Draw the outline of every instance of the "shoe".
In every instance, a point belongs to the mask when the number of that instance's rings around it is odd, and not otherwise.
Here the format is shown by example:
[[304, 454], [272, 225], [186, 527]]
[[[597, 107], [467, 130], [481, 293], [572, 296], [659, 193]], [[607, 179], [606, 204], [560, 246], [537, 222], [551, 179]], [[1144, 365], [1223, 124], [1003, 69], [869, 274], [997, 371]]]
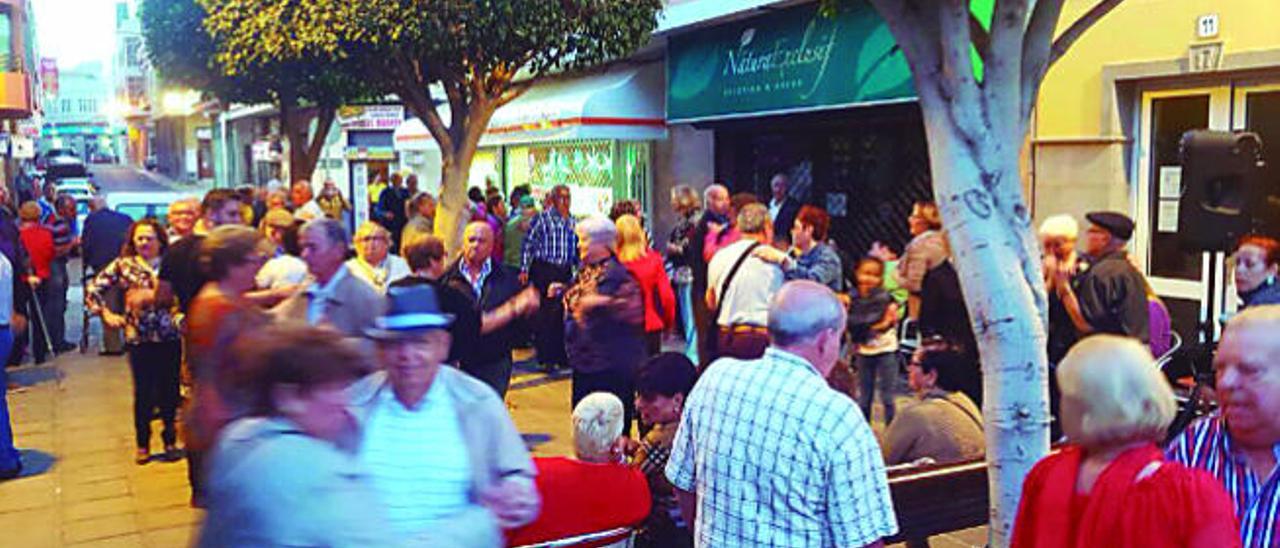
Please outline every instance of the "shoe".
[[165, 450], [160, 459], [165, 462], [176, 462], [181, 460], [185, 455], [185, 453], [174, 445], [166, 445]]
[[150, 458], [149, 450], [145, 448], [138, 448], [135, 454], [135, 463], [139, 465], [143, 465], [149, 462]]
[[76, 350], [78, 350], [78, 345], [69, 342], [63, 341], [62, 343], [55, 345], [55, 352], [60, 354]]
[[101, 350], [98, 353], [99, 356], [120, 356], [124, 355], [124, 350], [114, 351]]
[[23, 469], [22, 463], [18, 462], [17, 466], [13, 469], [0, 471], [0, 481], [12, 479], [17, 478], [21, 473]]

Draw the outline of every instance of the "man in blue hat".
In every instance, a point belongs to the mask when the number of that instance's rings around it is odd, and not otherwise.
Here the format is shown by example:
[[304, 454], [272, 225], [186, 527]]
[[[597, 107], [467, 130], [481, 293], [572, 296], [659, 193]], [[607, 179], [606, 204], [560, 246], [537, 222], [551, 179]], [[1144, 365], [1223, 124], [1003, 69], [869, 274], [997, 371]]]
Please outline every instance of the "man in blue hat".
[[382, 370], [367, 377], [352, 388], [352, 412], [365, 435], [357, 456], [371, 477], [376, 492], [389, 508], [391, 525], [402, 538], [417, 537], [428, 531], [439, 540], [438, 546], [500, 546], [503, 530], [528, 523], [537, 516], [540, 501], [533, 483], [534, 465], [500, 398], [489, 386], [452, 367], [442, 366], [449, 353], [450, 337], [447, 328], [455, 318], [442, 311], [435, 289], [430, 284], [389, 288], [387, 310], [365, 334], [375, 340]]
[[1094, 333], [1105, 333], [1134, 337], [1146, 343], [1149, 338], [1149, 313], [1146, 294], [1146, 281], [1129, 260], [1125, 249], [1134, 229], [1134, 222], [1122, 213], [1106, 211], [1087, 213], [1086, 218], [1090, 223], [1085, 235], [1084, 256], [1079, 267], [1083, 272], [1073, 280], [1065, 269], [1053, 275], [1050, 289], [1056, 291], [1077, 330], [1082, 336]]

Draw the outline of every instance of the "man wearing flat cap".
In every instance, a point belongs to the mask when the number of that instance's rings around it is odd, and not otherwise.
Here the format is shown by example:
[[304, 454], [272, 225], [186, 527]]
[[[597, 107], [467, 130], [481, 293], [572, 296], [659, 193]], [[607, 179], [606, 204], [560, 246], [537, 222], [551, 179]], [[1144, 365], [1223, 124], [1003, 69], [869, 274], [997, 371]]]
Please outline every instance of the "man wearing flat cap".
[[1066, 280], [1067, 272], [1054, 273], [1059, 279], [1053, 284], [1080, 336], [1096, 333], [1105, 333], [1134, 337], [1145, 343], [1149, 340], [1148, 326], [1149, 318], [1145, 280], [1128, 259], [1125, 248], [1134, 230], [1134, 223], [1128, 216], [1115, 212], [1103, 211], [1085, 215], [1090, 224], [1086, 231], [1084, 251], [1080, 267], [1081, 273], [1073, 280]]
[[492, 388], [453, 367], [442, 365], [449, 353], [450, 337], [447, 328], [455, 318], [442, 311], [435, 289], [430, 284], [389, 288], [386, 311], [365, 334], [375, 340], [381, 369], [351, 387], [351, 411], [364, 435], [357, 454], [389, 514], [390, 527], [402, 538], [432, 537], [432, 546], [502, 546], [502, 530], [526, 524], [537, 516], [540, 501], [533, 480], [535, 470], [529, 455], [502, 402]]

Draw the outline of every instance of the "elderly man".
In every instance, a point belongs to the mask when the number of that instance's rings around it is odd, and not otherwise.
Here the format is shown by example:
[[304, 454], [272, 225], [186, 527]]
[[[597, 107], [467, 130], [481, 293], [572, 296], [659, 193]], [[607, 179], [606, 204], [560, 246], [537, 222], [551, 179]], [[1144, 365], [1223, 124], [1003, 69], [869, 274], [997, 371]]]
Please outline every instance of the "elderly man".
[[773, 227], [776, 241], [784, 246], [794, 243], [795, 233], [791, 232], [795, 220], [801, 207], [801, 203], [790, 195], [790, 181], [786, 174], [778, 173], [773, 176], [770, 182], [771, 192], [771, 199], [768, 205], [770, 218], [773, 219]]
[[489, 225], [481, 220], [467, 224], [464, 232], [461, 256], [441, 280], [450, 287], [470, 297], [475, 311], [482, 319], [479, 337], [474, 340], [454, 342], [467, 350], [460, 355], [462, 370], [492, 387], [501, 396], [505, 396], [509, 385], [513, 366], [511, 354], [516, 334], [513, 321], [538, 309], [539, 296], [535, 288], [529, 287], [521, 291], [517, 270], [492, 259], [491, 255], [495, 237]]
[[[109, 209], [104, 198], [95, 196], [90, 201], [89, 205], [91, 212], [87, 215], [82, 232], [82, 247], [84, 264], [94, 273], [99, 272], [118, 256], [127, 236], [132, 220], [128, 215]], [[123, 329], [103, 325], [102, 355], [119, 355], [123, 353], [124, 345]], [[118, 314], [124, 312], [123, 294], [118, 291], [111, 291], [106, 299], [108, 308], [113, 312]]]
[[1144, 279], [1128, 259], [1125, 248], [1134, 230], [1134, 222], [1123, 214], [1114, 212], [1093, 212], [1086, 215], [1090, 225], [1086, 232], [1085, 257], [1080, 258], [1089, 264], [1073, 281], [1066, 269], [1059, 269], [1052, 285], [1079, 334], [1106, 333], [1134, 337], [1146, 343], [1149, 339], [1149, 314]]
[[713, 183], [703, 191], [705, 208], [703, 214], [699, 216], [685, 252], [691, 270], [692, 280], [691, 291], [695, 324], [698, 331], [698, 368], [704, 368], [713, 358], [717, 335], [715, 318], [707, 307], [704, 297], [707, 291], [707, 271], [708, 261], [704, 252], [705, 243], [709, 232], [730, 223], [729, 215], [731, 207], [730, 194], [725, 186]]
[[800, 547], [877, 545], [897, 530], [883, 459], [872, 430], [852, 399], [830, 388], [825, 379], [839, 359], [846, 322], [844, 307], [830, 289], [811, 281], [788, 282], [776, 293], [768, 308], [770, 347], [759, 360], [723, 359], [709, 366], [688, 397], [665, 472], [677, 491], [683, 515], [693, 526], [697, 546], [729, 546], [760, 545]]
[[403, 178], [401, 174], [396, 173], [391, 176], [390, 183], [380, 194], [377, 204], [378, 215], [376, 220], [390, 232], [398, 236], [407, 222], [406, 202], [410, 197], [407, 190], [403, 185]]
[[1233, 318], [1223, 333], [1215, 360], [1216, 386], [1220, 408], [1217, 413], [1193, 424], [1169, 446], [1167, 453], [1172, 460], [1209, 472], [1221, 481], [1234, 503], [1244, 547], [1271, 547], [1280, 544], [1280, 471], [1276, 466], [1280, 456], [1280, 362], [1280, 304], [1249, 308]]
[[372, 479], [373, 488], [388, 509], [391, 526], [399, 538], [408, 538], [431, 530], [441, 535], [439, 546], [502, 546], [502, 529], [516, 527], [532, 521], [538, 514], [539, 498], [533, 483], [535, 472], [532, 461], [501, 400], [491, 388], [453, 368], [440, 366], [449, 352], [450, 338], [446, 328], [454, 319], [441, 311], [434, 289], [428, 285], [392, 288], [387, 298], [387, 311], [366, 334], [375, 339], [382, 370], [367, 377], [352, 389], [352, 414], [362, 426], [363, 438], [357, 457]]
[[311, 325], [328, 323], [346, 335], [352, 337], [362, 337], [366, 329], [372, 327], [384, 304], [384, 299], [373, 286], [354, 275], [346, 264], [347, 242], [346, 230], [340, 222], [325, 218], [320, 218], [304, 224], [299, 235], [303, 261], [308, 265], [309, 277], [304, 283], [304, 289], [286, 299], [273, 309], [273, 313], [280, 318], [304, 321]]
[[[642, 295], [639, 285], [617, 258], [615, 253], [617, 230], [612, 221], [602, 217], [591, 217], [576, 226], [580, 259], [583, 264], [574, 283], [564, 295], [566, 335], [565, 344], [573, 369], [572, 386], [572, 405], [576, 406], [588, 394], [598, 391], [614, 393], [625, 405], [624, 432], [629, 435], [634, 415], [634, 376], [646, 354], [643, 336], [644, 308]], [[549, 290], [554, 294], [559, 291], [561, 285], [555, 284]]]
[[326, 217], [323, 209], [314, 199], [314, 194], [310, 180], [301, 179], [294, 182], [290, 189], [290, 203], [294, 215], [297, 220], [305, 222]]
[[65, 316], [68, 300], [68, 293], [71, 283], [68, 265], [71, 256], [80, 243], [76, 227], [76, 205], [74, 199], [66, 194], [59, 194], [54, 198], [55, 214], [46, 224], [52, 233], [55, 250], [55, 257], [51, 265], [50, 285], [45, 308], [48, 333], [56, 351], [62, 353], [78, 348], [75, 344], [66, 340], [66, 323]]
[[367, 221], [358, 228], [355, 238], [357, 256], [347, 261], [347, 266], [355, 276], [367, 282], [381, 293], [385, 293], [390, 283], [409, 275], [411, 270], [403, 258], [389, 253], [392, 243], [391, 234], [387, 229], [377, 223]]
[[[171, 243], [165, 250], [158, 275], [160, 282], [157, 292], [157, 299], [166, 303], [170, 297], [175, 298], [184, 313], [188, 311], [189, 303], [208, 279], [199, 265], [200, 248], [205, 236], [190, 233], [176, 243]], [[242, 222], [239, 196], [230, 189], [213, 189], [206, 193], [201, 204], [202, 221], [209, 231], [224, 224], [236, 224]]]
[[195, 230], [197, 220], [200, 214], [200, 200], [193, 198], [184, 198], [171, 203], [168, 208], [167, 217], [169, 245], [173, 245], [183, 238], [192, 234]]
[[352, 206], [346, 198], [340, 192], [335, 182], [331, 179], [326, 179], [323, 184], [321, 195], [315, 199], [317, 204], [328, 218], [341, 221], [345, 221], [345, 213], [352, 210]]
[[542, 213], [534, 217], [521, 249], [521, 271], [520, 276], [522, 283], [532, 283], [545, 297], [534, 325], [534, 340], [539, 362], [545, 367], [554, 368], [568, 366], [568, 359], [565, 351], [564, 328], [564, 311], [558, 298], [547, 296], [547, 290], [554, 283], [568, 283], [578, 262], [577, 250], [579, 243], [575, 234], [575, 222], [570, 213], [571, 196], [568, 187], [558, 184], [548, 195], [548, 205]]
[[708, 287], [705, 297], [709, 310], [718, 310], [715, 320], [718, 329], [715, 347], [716, 357], [730, 356], [742, 359], [754, 359], [762, 356], [769, 343], [766, 327], [770, 297], [783, 285], [784, 275], [780, 268], [755, 256], [753, 252], [770, 244], [772, 240], [772, 226], [769, 221], [767, 207], [759, 203], [746, 205], [738, 215], [737, 225], [743, 239], [720, 250], [712, 259], [708, 267]]

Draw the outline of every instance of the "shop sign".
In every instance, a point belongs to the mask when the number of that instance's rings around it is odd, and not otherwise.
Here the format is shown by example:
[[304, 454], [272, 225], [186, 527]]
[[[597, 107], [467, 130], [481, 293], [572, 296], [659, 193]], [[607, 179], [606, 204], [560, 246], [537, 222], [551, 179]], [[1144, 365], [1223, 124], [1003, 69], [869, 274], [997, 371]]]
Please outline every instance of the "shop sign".
[[703, 31], [672, 37], [669, 43], [667, 108], [669, 121], [688, 121], [753, 113], [804, 110], [910, 98], [916, 96], [908, 64], [885, 23], [867, 2], [845, 2], [834, 15], [822, 15], [816, 2], [785, 9]]
[[395, 130], [404, 120], [404, 107], [400, 105], [351, 105], [338, 108], [337, 116], [338, 122], [344, 130]]
[[396, 159], [396, 153], [393, 147], [346, 147], [344, 157], [350, 161], [367, 161], [371, 160], [380, 161], [390, 161]]
[[273, 141], [262, 140], [256, 141], [251, 145], [251, 151], [252, 157], [255, 162], [277, 162], [281, 161], [281, 151], [279, 146]]
[[25, 135], [13, 135], [11, 138], [11, 157], [16, 160], [27, 159], [31, 159], [35, 157], [35, 140]]

